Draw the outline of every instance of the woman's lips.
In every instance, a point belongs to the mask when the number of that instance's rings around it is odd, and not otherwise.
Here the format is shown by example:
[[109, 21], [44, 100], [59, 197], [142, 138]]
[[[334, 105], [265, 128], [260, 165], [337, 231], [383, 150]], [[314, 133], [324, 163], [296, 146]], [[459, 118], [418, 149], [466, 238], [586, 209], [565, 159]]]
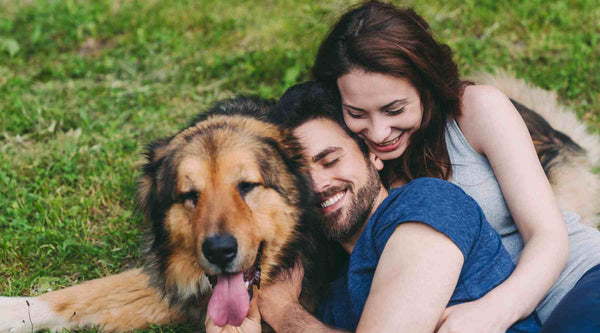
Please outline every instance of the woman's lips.
[[401, 140], [406, 132], [403, 132], [394, 139], [387, 142], [383, 144], [377, 144], [371, 141], [370, 141], [373, 148], [381, 152], [387, 152], [392, 151], [398, 148], [402, 142], [402, 140]]

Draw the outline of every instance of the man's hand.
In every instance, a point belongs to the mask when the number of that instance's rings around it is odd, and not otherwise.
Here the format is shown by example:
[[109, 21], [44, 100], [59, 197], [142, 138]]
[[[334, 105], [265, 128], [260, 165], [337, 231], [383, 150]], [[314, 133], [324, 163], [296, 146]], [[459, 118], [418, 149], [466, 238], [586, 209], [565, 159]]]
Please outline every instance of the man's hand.
[[438, 323], [438, 327], [435, 333], [450, 333], [454, 332], [469, 333], [489, 332], [490, 333], [504, 333], [513, 323], [508, 320], [504, 320], [502, 314], [502, 308], [491, 303], [482, 298], [476, 301], [464, 303], [446, 308]]
[[249, 311], [247, 316], [240, 326], [238, 327], [227, 325], [223, 327], [216, 326], [207, 314], [205, 323], [206, 333], [261, 333], [261, 316], [258, 307], [258, 298], [259, 292], [256, 286], [253, 286], [253, 298], [250, 303]]
[[292, 307], [300, 305], [298, 300], [301, 292], [304, 272], [302, 264], [299, 261], [292, 269], [277, 276], [270, 285], [261, 287], [260, 294], [258, 298], [259, 307], [262, 318], [278, 332], [280, 331], [280, 325], [284, 324], [287, 311]]

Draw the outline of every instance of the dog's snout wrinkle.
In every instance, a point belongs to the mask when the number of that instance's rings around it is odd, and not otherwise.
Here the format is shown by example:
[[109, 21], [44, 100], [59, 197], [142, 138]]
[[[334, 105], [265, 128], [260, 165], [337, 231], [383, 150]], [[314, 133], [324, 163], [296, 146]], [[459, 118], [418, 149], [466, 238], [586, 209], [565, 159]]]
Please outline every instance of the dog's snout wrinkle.
[[224, 268], [233, 261], [237, 254], [238, 248], [237, 240], [230, 235], [226, 234], [222, 235], [218, 235], [207, 238], [202, 245], [202, 251], [207, 260], [213, 264], [222, 268]]

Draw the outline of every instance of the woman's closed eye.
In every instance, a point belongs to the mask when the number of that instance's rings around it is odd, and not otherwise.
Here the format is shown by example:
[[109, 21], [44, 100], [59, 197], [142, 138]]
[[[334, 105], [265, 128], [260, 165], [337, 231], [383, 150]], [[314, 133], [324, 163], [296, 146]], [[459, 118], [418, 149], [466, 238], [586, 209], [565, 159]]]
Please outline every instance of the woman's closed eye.
[[362, 119], [365, 118], [365, 117], [364, 113], [353, 111], [351, 111], [347, 109], [345, 111], [347, 115], [351, 117], [352, 118], [358, 119]]
[[405, 108], [406, 107], [402, 107], [400, 108], [391, 110], [387, 110], [385, 111], [386, 115], [393, 116], [397, 115], [403, 112]]

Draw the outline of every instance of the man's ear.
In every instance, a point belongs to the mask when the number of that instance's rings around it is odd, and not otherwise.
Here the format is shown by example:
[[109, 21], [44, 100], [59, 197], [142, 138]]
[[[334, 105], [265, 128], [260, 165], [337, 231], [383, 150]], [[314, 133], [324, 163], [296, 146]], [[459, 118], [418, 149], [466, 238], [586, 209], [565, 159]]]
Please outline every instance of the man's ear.
[[382, 160], [373, 153], [371, 152], [369, 152], [369, 159], [378, 171], [381, 171], [383, 168], [384, 164]]

